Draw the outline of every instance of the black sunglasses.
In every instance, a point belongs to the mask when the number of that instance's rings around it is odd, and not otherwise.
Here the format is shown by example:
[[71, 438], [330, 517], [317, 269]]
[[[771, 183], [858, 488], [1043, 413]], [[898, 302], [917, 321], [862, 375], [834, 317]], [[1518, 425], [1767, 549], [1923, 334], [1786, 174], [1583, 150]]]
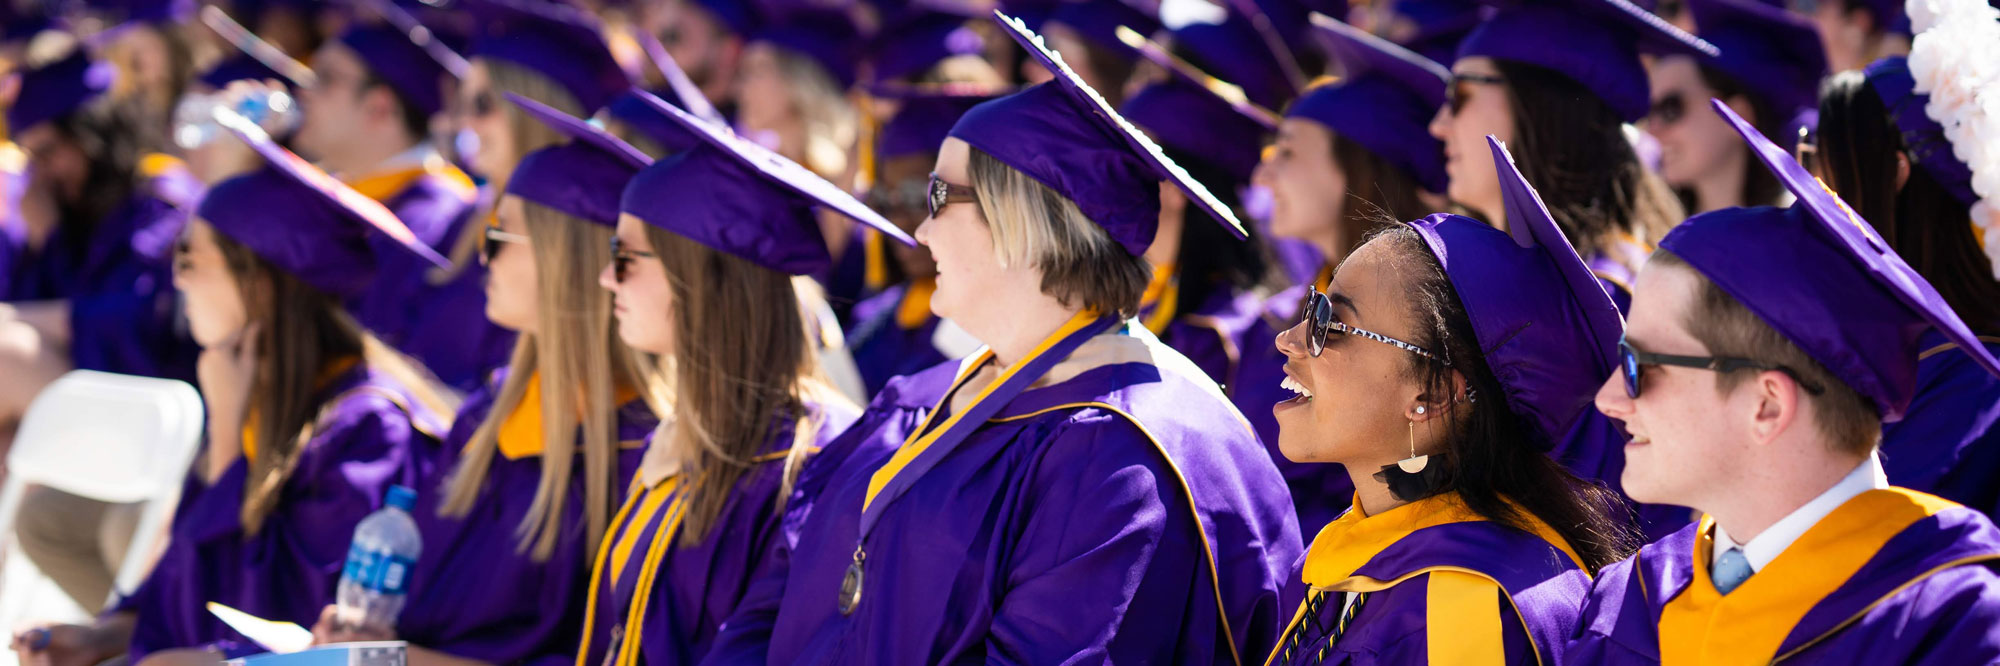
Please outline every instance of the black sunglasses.
[[947, 183], [934, 173], [930, 173], [929, 178], [927, 209], [929, 216], [934, 218], [943, 207], [952, 203], [971, 203], [976, 202], [975, 192], [971, 187]]
[[1331, 298], [1314, 287], [1310, 292], [1304, 309], [1303, 322], [1308, 325], [1308, 350], [1311, 356], [1319, 357], [1324, 349], [1326, 338], [1332, 334], [1353, 335], [1396, 347], [1431, 360], [1438, 360], [1432, 352], [1414, 344], [1346, 324], [1334, 318]]
[[1680, 92], [1673, 92], [1652, 103], [1648, 118], [1662, 126], [1670, 126], [1678, 123], [1686, 114], [1686, 99]]
[[636, 259], [658, 257], [654, 253], [631, 250], [624, 247], [624, 242], [614, 235], [610, 240], [610, 244], [613, 262], [613, 273], [614, 281], [622, 284], [626, 279], [630, 263]]
[[530, 240], [527, 236], [504, 231], [496, 226], [489, 225], [484, 228], [482, 242], [480, 246], [479, 258], [482, 265], [489, 264], [505, 243], [515, 243], [526, 244]]
[[1506, 83], [1506, 79], [1500, 76], [1465, 73], [1454, 73], [1447, 89], [1447, 104], [1454, 116], [1460, 113], [1470, 96], [1470, 86], [1475, 84], [1492, 85], [1502, 85]]
[[1721, 373], [1749, 370], [1781, 372], [1789, 376], [1810, 394], [1817, 395], [1823, 393], [1823, 388], [1802, 378], [1795, 370], [1784, 366], [1735, 357], [1703, 357], [1649, 353], [1636, 350], [1626, 341], [1621, 339], [1619, 346], [1621, 356], [1620, 363], [1628, 397], [1635, 399], [1640, 396], [1640, 381], [1643, 367], [1650, 365], [1663, 365], [1703, 369]]

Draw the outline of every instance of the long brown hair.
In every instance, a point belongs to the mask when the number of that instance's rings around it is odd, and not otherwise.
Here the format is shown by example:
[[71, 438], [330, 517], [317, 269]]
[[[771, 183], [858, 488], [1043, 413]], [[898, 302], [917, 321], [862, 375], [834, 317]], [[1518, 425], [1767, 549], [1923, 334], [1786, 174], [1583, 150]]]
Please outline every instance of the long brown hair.
[[1621, 255], [1610, 250], [1622, 232], [1645, 242], [1655, 242], [1686, 217], [1683, 207], [1664, 181], [1644, 168], [1624, 133], [1622, 118], [1602, 99], [1566, 75], [1542, 67], [1498, 59], [1494, 64], [1507, 82], [1510, 108], [1514, 117], [1514, 151], [1524, 176], [1538, 190], [1552, 217], [1581, 254]]
[[796, 419], [791, 446], [783, 453], [784, 471], [778, 495], [781, 507], [812, 448], [819, 424], [808, 411], [808, 402], [824, 405], [845, 403], [819, 369], [812, 338], [791, 277], [713, 249], [685, 237], [648, 225], [644, 231], [664, 267], [674, 306], [672, 326], [676, 350], [670, 363], [654, 363], [654, 370], [673, 373], [671, 448], [687, 479], [687, 511], [680, 541], [686, 545], [699, 544], [717, 523], [735, 485], [758, 464], [781, 418]]
[[1435, 211], [1429, 210], [1420, 197], [1423, 188], [1409, 171], [1396, 166], [1359, 143], [1336, 132], [1329, 132], [1333, 161], [1345, 177], [1348, 188], [1347, 200], [1342, 203], [1339, 222], [1340, 236], [1347, 246], [1340, 249], [1343, 255], [1357, 247], [1387, 220], [1394, 221], [1416, 220]]
[[523, 199], [524, 218], [531, 243], [510, 250], [533, 252], [537, 275], [537, 329], [518, 336], [506, 378], [484, 420], [470, 437], [464, 457], [450, 478], [439, 514], [449, 517], [464, 517], [476, 503], [498, 449], [498, 430], [523, 399], [532, 379], [539, 373], [542, 426], [541, 474], [533, 501], [517, 530], [519, 552], [531, 550], [535, 561], [547, 561], [560, 538], [579, 437], [583, 441], [585, 542], [593, 552], [607, 529], [617, 478], [616, 461], [619, 449], [617, 388], [634, 386], [639, 373], [632, 354], [619, 337], [613, 323], [611, 293], [597, 286], [594, 275], [610, 261], [611, 229]]
[[342, 359], [353, 358], [397, 381], [423, 407], [438, 415], [450, 415], [456, 406], [427, 374], [365, 332], [343, 308], [339, 299], [309, 285], [253, 253], [248, 247], [219, 234], [213, 236], [229, 273], [234, 277], [251, 321], [260, 324], [260, 357], [251, 395], [251, 413], [256, 415], [253, 435], [258, 443], [258, 456], [250, 461], [239, 519], [247, 534], [255, 535], [275, 507], [305, 445], [314, 435], [316, 421], [336, 396], [323, 393], [321, 385], [329, 368]]

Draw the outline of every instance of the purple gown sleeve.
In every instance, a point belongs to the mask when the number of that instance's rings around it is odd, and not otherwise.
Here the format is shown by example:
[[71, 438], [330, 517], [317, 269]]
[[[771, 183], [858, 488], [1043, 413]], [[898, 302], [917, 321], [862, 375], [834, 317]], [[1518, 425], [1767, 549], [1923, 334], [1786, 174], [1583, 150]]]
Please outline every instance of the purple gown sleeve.
[[1191, 594], [1201, 592], [1194, 583], [1203, 557], [1183, 489], [1143, 433], [1119, 416], [1105, 415], [1069, 423], [1033, 473], [1029, 495], [1035, 499], [1008, 559], [1011, 565], [985, 644], [988, 664], [1036, 664], [1171, 661]]

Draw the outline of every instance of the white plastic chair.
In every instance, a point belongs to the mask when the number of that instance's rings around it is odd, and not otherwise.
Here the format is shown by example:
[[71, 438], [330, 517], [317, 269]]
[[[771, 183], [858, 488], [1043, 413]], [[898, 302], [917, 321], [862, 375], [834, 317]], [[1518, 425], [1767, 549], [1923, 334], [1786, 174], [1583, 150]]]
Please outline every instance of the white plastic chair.
[[204, 405], [197, 391], [185, 382], [81, 370], [69, 372], [41, 392], [26, 411], [7, 459], [8, 475], [0, 490], [0, 535], [10, 539], [25, 486], [34, 484], [109, 503], [144, 502], [130, 546], [115, 580], [113, 597], [133, 591], [145, 576], [181, 493], [182, 483], [198, 449], [203, 431]]

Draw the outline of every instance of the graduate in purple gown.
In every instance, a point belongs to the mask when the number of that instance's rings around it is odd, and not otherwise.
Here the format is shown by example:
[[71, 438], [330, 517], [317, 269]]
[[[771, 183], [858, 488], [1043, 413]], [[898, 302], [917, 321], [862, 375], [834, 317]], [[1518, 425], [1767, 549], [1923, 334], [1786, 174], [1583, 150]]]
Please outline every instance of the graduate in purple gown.
[[1333, 266], [1384, 220], [1413, 220], [1440, 208], [1434, 195], [1445, 188], [1442, 145], [1423, 126], [1444, 100], [1448, 72], [1429, 60], [1340, 22], [1322, 17], [1312, 19], [1328, 53], [1348, 72], [1345, 78], [1315, 85], [1289, 107], [1257, 172], [1258, 183], [1273, 192], [1272, 236], [1309, 242], [1328, 262], [1310, 284], [1297, 285], [1267, 297], [1237, 342], [1242, 356], [1236, 376], [1228, 384], [1233, 401], [1249, 419], [1283, 471], [1297, 507], [1302, 534], [1312, 535], [1347, 508], [1353, 492], [1347, 473], [1335, 464], [1293, 464], [1277, 448], [1278, 428], [1270, 407], [1293, 395], [1281, 386], [1286, 358], [1270, 341], [1297, 323], [1309, 289], [1325, 289]]
[[[433, 53], [444, 48], [425, 34], [415, 36], [383, 23], [359, 23], [326, 43], [312, 57], [318, 83], [298, 91], [304, 118], [293, 142], [303, 154], [359, 191], [389, 207], [427, 245], [447, 256], [473, 221], [477, 193], [470, 177], [451, 164], [429, 141], [432, 117], [442, 110], [444, 78], [463, 74], [447, 69], [447, 63], [463, 63], [454, 55]], [[380, 338], [426, 366], [444, 382], [467, 391], [480, 385], [491, 370], [505, 362], [514, 334], [486, 320], [481, 271], [476, 265], [457, 272], [440, 271], [412, 258], [388, 241], [378, 241], [378, 274], [370, 288], [349, 304], [358, 320]]]
[[[926, 247], [887, 243], [882, 235], [866, 232], [868, 241], [882, 247], [866, 251], [887, 253], [902, 280], [853, 306], [847, 340], [869, 396], [876, 394], [894, 377], [908, 375], [969, 354], [978, 345], [955, 326], [935, 316], [929, 303], [936, 290], [936, 264]], [[877, 177], [867, 203], [906, 233], [913, 233], [927, 215], [928, 174], [935, 163], [937, 151], [958, 119], [970, 108], [995, 97], [982, 91], [939, 91], [896, 94], [897, 112], [879, 130], [876, 154]]]
[[1566, 639], [1574, 633], [1591, 572], [1628, 554], [1637, 536], [1615, 493], [1579, 477], [1547, 454], [1579, 429], [1597, 436], [1576, 446], [1615, 447], [1618, 433], [1589, 403], [1601, 375], [1613, 370], [1622, 323], [1614, 306], [1496, 141], [1490, 143], [1511, 225], [1505, 233], [1469, 217], [1441, 214], [1378, 231], [1344, 260], [1324, 293], [1312, 291], [1303, 320], [1276, 340], [1288, 358], [1286, 385], [1299, 395], [1275, 407], [1283, 452], [1298, 462], [1343, 462], [1356, 489], [1354, 506], [1314, 537], [1286, 599], [1299, 607], [1271, 664], [1562, 663]]
[[1919, 358], [1931, 332], [1958, 346], [1982, 371], [2000, 377], [2000, 361], [1986, 351], [1944, 298], [1849, 207], [1721, 101], [1711, 101], [1799, 202], [1790, 208], [1734, 208], [1693, 217], [1669, 234], [1638, 279], [1621, 368], [1596, 394], [1599, 410], [1624, 422], [1630, 434], [1623, 487], [1638, 500], [1690, 505], [1704, 512], [1698, 522], [1641, 549], [1634, 558], [1606, 568], [1597, 581], [1571, 654], [1583, 663], [1993, 663], [2000, 658], [2000, 532], [1980, 511], [1923, 492], [1891, 486], [1876, 455], [1882, 423], [1903, 419], [1919, 389]]
[[215, 618], [204, 605], [214, 601], [272, 621], [308, 624], [331, 602], [355, 524], [381, 505], [390, 484], [413, 485], [443, 426], [444, 405], [415, 368], [359, 328], [340, 304], [367, 286], [373, 265], [371, 234], [402, 239], [411, 252], [442, 264], [394, 215], [283, 149], [240, 116], [230, 114], [224, 125], [264, 156], [267, 165], [209, 189], [176, 253], [175, 278], [193, 335], [204, 349], [200, 364], [201, 386], [208, 413], [207, 444], [190, 475], [172, 526], [171, 544], [144, 584], [89, 627], [44, 627], [16, 641], [28, 657], [97, 662], [128, 650], [133, 663], [152, 655], [182, 663], [206, 662], [262, 650]]
[[839, 395], [817, 364], [816, 341], [809, 331], [795, 285], [813, 285], [807, 276], [830, 262], [812, 208], [823, 205], [894, 233], [895, 227], [802, 167], [646, 94], [656, 113], [697, 139], [695, 146], [642, 170], [624, 189], [611, 259], [597, 278], [616, 302], [621, 340], [659, 362], [644, 369], [671, 399], [672, 411], [649, 441], [643, 462], [590, 570], [588, 605], [583, 614], [583, 641], [573, 657], [580, 664], [693, 664], [706, 655], [723, 621], [734, 613], [756, 575], [792, 544], [798, 522], [810, 506], [811, 496], [793, 492], [806, 465], [839, 464], [820, 449], [853, 421], [859, 409]]
[[176, 322], [176, 305], [171, 284], [171, 248], [187, 214], [156, 194], [141, 162], [146, 151], [146, 113], [133, 102], [107, 96], [117, 72], [79, 47], [20, 71], [18, 97], [6, 110], [6, 125], [25, 157], [25, 188], [18, 194], [20, 205], [7, 213], [13, 258], [0, 268], [8, 272], [0, 299], [0, 376], [0, 423], [14, 423], [44, 386], [72, 368], [193, 380], [196, 348]]
[[[1993, 265], [1971, 233], [1971, 209], [1980, 199], [1971, 188], [1972, 171], [1945, 146], [1952, 145], [1940, 124], [1928, 115], [1929, 95], [1917, 93], [1905, 58], [1888, 58], [1863, 71], [1838, 74], [1827, 83], [1811, 160], [1804, 160], [1921, 275], [1933, 285], [1990, 352], [2000, 356], [2000, 283], [1993, 279]], [[1883, 463], [1891, 484], [1935, 494], [1985, 512], [1990, 519], [2000, 512], [2000, 380], [1988, 375], [1952, 342], [1933, 332], [1920, 340], [1917, 392], [1902, 421], [1883, 426]]]
[[940, 266], [932, 308], [989, 346], [965, 360], [890, 381], [855, 426], [828, 446], [842, 464], [815, 465], [799, 480], [800, 492], [817, 497], [792, 546], [753, 586], [743, 608], [723, 626], [710, 663], [872, 663], [1119, 661], [1166, 663], [1242, 663], [1267, 651], [1278, 635], [1281, 573], [1298, 555], [1294, 518], [1280, 478], [1245, 423], [1209, 378], [1131, 319], [1149, 272], [1141, 257], [1157, 228], [1160, 180], [1170, 181], [1221, 224], [1236, 226], [1234, 215], [1133, 129], [1019, 22], [1001, 15], [1001, 26], [1058, 79], [975, 107], [960, 119], [943, 145], [930, 189], [930, 217], [918, 231]]
[[624, 184], [650, 160], [630, 146], [574, 118], [521, 97], [507, 99], [574, 141], [531, 153], [514, 171], [481, 255], [487, 269], [487, 317], [500, 326], [520, 333], [511, 362], [464, 404], [434, 466], [437, 478], [414, 512], [426, 548], [412, 575], [409, 602], [395, 627], [342, 626], [329, 606], [315, 630], [320, 643], [403, 639], [411, 644], [410, 662], [422, 665], [468, 660], [486, 663], [565, 663], [572, 660], [582, 624], [591, 559], [640, 461], [644, 439], [658, 422], [637, 389], [643, 385], [635, 354], [617, 338], [610, 295], [596, 285], [595, 276], [611, 259], [610, 241]]
[[[1497, 8], [1463, 39], [1453, 66], [1449, 100], [1438, 112], [1429, 130], [1445, 144], [1449, 199], [1498, 227], [1506, 228], [1495, 177], [1483, 149], [1484, 136], [1493, 135], [1509, 145], [1559, 224], [1622, 309], [1629, 300], [1629, 283], [1653, 241], [1685, 216], [1664, 182], [1643, 167], [1624, 131], [1625, 123], [1640, 120], [1650, 112], [1649, 81], [1641, 55], [1718, 55], [1717, 47], [1675, 28], [1633, 4], [1619, 0], [1532, 0], [1514, 3], [1481, 1]], [[1616, 478], [1616, 467], [1605, 468], [1601, 461], [1578, 460], [1559, 450], [1558, 456], [1588, 478]]]

